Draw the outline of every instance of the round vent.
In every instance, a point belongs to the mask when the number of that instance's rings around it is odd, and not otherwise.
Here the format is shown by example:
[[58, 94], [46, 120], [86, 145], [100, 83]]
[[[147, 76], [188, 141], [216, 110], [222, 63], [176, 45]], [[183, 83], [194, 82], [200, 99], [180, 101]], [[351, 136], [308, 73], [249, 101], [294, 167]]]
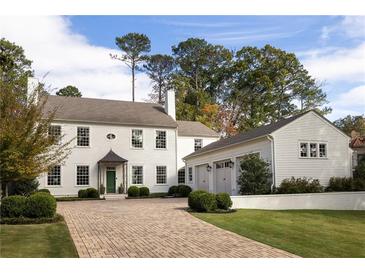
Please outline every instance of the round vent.
[[112, 140], [116, 138], [115, 134], [110, 133], [109, 134], [108, 133], [106, 137], [108, 138], [106, 139]]

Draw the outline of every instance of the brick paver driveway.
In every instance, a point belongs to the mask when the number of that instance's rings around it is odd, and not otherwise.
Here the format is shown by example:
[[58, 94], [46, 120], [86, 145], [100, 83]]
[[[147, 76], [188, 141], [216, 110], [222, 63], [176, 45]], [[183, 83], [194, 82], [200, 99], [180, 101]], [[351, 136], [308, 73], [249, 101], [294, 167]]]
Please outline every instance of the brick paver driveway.
[[186, 199], [172, 199], [117, 200], [99, 201], [58, 202], [58, 212], [64, 215], [80, 257], [138, 257], [142, 258], [151, 257], [295, 257], [292, 254], [257, 242], [224, 230], [202, 221], [192, 216], [184, 210], [187, 204]]

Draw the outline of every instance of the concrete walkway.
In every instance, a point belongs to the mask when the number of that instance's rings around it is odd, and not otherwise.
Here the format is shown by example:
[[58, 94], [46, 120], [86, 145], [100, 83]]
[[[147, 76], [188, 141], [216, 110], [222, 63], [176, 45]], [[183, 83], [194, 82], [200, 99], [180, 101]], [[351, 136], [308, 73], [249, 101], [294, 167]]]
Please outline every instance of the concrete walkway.
[[192, 216], [183, 209], [187, 207], [187, 200], [183, 198], [176, 199], [157, 199], [94, 201], [58, 202], [58, 212], [64, 216], [80, 257], [136, 257], [141, 258], [170, 257], [174, 258], [187, 257], [191, 258], [202, 257], [208, 258], [255, 257], [296, 257], [289, 253], [257, 242], [211, 225]]

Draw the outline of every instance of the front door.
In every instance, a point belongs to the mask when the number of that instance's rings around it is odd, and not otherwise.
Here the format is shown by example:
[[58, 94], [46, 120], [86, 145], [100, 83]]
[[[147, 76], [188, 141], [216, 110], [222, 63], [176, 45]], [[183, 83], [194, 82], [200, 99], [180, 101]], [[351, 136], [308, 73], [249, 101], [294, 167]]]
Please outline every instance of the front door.
[[107, 193], [116, 193], [116, 188], [115, 184], [116, 178], [116, 173], [115, 168], [107, 168]]

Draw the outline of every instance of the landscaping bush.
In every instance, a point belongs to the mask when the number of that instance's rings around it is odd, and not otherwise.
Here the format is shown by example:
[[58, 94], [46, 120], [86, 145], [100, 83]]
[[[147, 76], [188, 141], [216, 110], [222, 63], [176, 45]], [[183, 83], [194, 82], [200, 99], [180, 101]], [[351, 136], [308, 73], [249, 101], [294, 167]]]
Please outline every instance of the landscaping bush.
[[216, 193], [216, 198], [217, 206], [219, 209], [228, 210], [232, 205], [232, 201], [229, 194], [227, 193], [218, 193], [217, 195]]
[[177, 190], [176, 194], [181, 197], [188, 197], [190, 193], [192, 190], [193, 189], [189, 186], [181, 184], [177, 186]]
[[365, 191], [365, 179], [355, 178], [353, 181], [352, 190], [355, 191]]
[[82, 189], [78, 191], [78, 197], [81, 198], [87, 198], [88, 196], [87, 190], [86, 189]]
[[19, 182], [13, 184], [9, 184], [9, 195], [17, 195], [28, 196], [37, 191], [39, 185], [38, 181], [34, 180], [33, 181]]
[[361, 179], [365, 181], [365, 160], [363, 160], [359, 162], [355, 169], [354, 174], [353, 174], [355, 179]]
[[358, 178], [342, 177], [331, 177], [329, 183], [329, 184], [326, 189], [326, 191], [330, 192], [337, 191], [365, 191], [365, 179]]
[[99, 188], [99, 191], [100, 195], [104, 195], [105, 193], [105, 187], [102, 183]]
[[175, 196], [177, 192], [178, 188], [178, 186], [174, 185], [170, 187], [168, 191], [168, 195], [171, 196]]
[[140, 194], [140, 189], [136, 186], [130, 186], [128, 189], [128, 196], [131, 197], [138, 197]]
[[149, 196], [149, 194], [150, 192], [148, 187], [140, 187], [139, 190], [139, 195], [142, 196]]
[[36, 191], [39, 192], [51, 194], [49, 190], [47, 189], [40, 189]]
[[99, 191], [98, 193], [97, 189], [93, 188], [87, 188], [86, 191], [87, 198], [99, 198]]
[[10, 218], [19, 217], [25, 214], [24, 213], [24, 212], [26, 204], [26, 199], [28, 199], [24, 196], [16, 195], [12, 196], [10, 196], [2, 199], [1, 202], [0, 210], [1, 214], [1, 217]]
[[34, 218], [50, 218], [54, 216], [56, 212], [56, 199], [51, 195], [44, 193], [37, 193], [30, 196], [26, 199], [25, 206], [25, 217]]
[[313, 179], [304, 177], [302, 178], [298, 178], [292, 177], [289, 179], [284, 179], [281, 184], [276, 190], [275, 192], [279, 194], [284, 194], [305, 193], [319, 193], [324, 191], [322, 184], [321, 186], [318, 179]]
[[201, 195], [208, 192], [201, 190], [196, 190], [191, 192], [188, 197], [188, 206], [192, 209], [196, 211], [201, 211], [200, 204], [199, 200]]
[[205, 212], [209, 212], [213, 211], [217, 209], [217, 206], [216, 195], [212, 193], [205, 193], [199, 196], [198, 200], [200, 204], [199, 206], [202, 211]]
[[269, 164], [263, 160], [256, 154], [250, 154], [245, 156], [244, 156], [240, 164], [241, 169], [241, 173], [237, 182], [240, 187], [240, 193], [244, 195], [259, 194], [266, 194], [271, 192], [271, 186], [269, 180], [270, 175], [269, 168]]

